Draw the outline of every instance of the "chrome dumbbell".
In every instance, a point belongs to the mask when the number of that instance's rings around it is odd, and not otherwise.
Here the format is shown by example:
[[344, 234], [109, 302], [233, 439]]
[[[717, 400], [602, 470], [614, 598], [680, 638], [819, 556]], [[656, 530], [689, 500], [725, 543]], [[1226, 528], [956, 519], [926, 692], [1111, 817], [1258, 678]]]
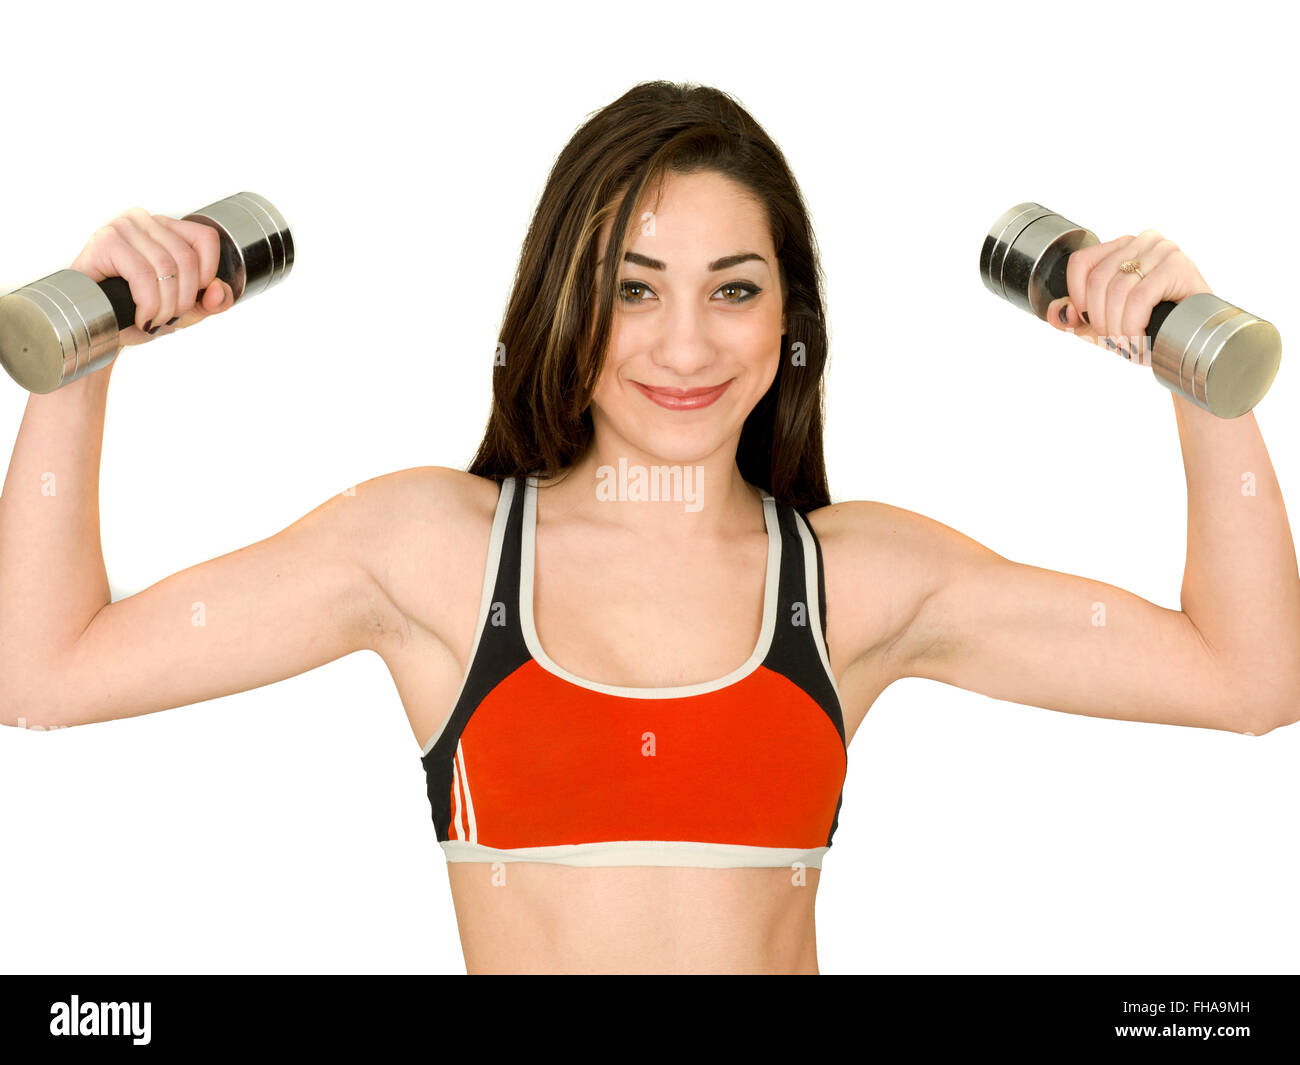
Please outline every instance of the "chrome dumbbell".
[[[119, 332], [133, 325], [136, 311], [127, 280], [115, 276], [96, 283], [79, 271], [64, 269], [0, 297], [0, 364], [18, 384], [32, 393], [45, 394], [110, 364], [121, 349]], [[183, 217], [215, 227], [220, 237], [220, 257], [216, 276], [231, 286], [235, 302], [264, 291], [287, 277], [294, 262], [294, 247], [290, 229], [277, 209], [262, 196], [245, 191], [216, 202]]]
[[[1270, 388], [1280, 363], [1281, 337], [1272, 324], [1209, 293], [1197, 293], [1177, 303], [1163, 301], [1155, 306], [1145, 332], [1150, 344], [1141, 361], [1148, 359], [1157, 381], [1221, 418], [1235, 418], [1252, 409]], [[1070, 255], [1078, 249], [1099, 243], [1096, 235], [1037, 203], [1027, 202], [1012, 207], [996, 220], [986, 235], [980, 254], [980, 275], [986, 287], [996, 295], [1044, 320], [1049, 302], [1069, 295], [1066, 283], [1066, 265]]]

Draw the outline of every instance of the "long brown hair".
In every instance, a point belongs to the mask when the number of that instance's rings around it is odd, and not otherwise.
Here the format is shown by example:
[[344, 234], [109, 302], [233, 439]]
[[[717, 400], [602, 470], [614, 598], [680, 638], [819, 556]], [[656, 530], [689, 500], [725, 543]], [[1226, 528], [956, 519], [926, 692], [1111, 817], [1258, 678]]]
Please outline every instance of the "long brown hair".
[[800, 191], [779, 148], [740, 104], [717, 88], [664, 81], [639, 83], [614, 102], [594, 113], [566, 144], [552, 168], [526, 236], [499, 337], [490, 420], [468, 472], [493, 479], [535, 473], [550, 479], [583, 456], [594, 434], [589, 405], [609, 341], [619, 271], [610, 268], [596, 293], [598, 238], [602, 226], [613, 215], [608, 249], [623, 249], [629, 220], [644, 191], [669, 173], [718, 172], [747, 188], [766, 208], [785, 298], [786, 327], [777, 377], [743, 423], [736, 460], [743, 479], [804, 512], [830, 503], [823, 451], [823, 373], [828, 350], [821, 273], [815, 238]]

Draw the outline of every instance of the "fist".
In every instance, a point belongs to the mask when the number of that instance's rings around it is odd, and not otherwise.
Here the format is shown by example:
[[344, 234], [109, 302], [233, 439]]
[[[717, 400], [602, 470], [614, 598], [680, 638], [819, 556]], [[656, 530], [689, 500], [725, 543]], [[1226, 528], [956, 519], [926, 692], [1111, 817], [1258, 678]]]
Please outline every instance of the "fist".
[[136, 345], [194, 324], [233, 305], [233, 292], [227, 284], [216, 278], [220, 247], [218, 234], [211, 226], [149, 213], [134, 207], [95, 232], [70, 267], [98, 282], [112, 276], [127, 280], [136, 309], [136, 322], [119, 333], [121, 346]]
[[[1162, 301], [1178, 302], [1195, 293], [1210, 293], [1209, 287], [1192, 261], [1170, 240], [1150, 228], [1137, 236], [1125, 235], [1108, 242], [1079, 249], [1070, 255], [1067, 265], [1067, 296], [1049, 303], [1046, 320], [1057, 329], [1073, 333], [1094, 344], [1103, 345], [1129, 359], [1139, 359], [1150, 346], [1145, 334], [1153, 308]], [[1120, 270], [1121, 263], [1136, 262], [1140, 273]]]

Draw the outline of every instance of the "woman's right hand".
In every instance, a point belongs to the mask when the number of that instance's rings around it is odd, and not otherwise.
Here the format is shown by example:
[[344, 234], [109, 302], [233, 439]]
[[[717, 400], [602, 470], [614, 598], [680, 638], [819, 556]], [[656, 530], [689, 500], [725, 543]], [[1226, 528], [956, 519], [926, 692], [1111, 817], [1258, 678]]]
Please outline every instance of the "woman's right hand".
[[[136, 309], [135, 323], [119, 332], [121, 347], [141, 344], [196, 323], [232, 307], [234, 300], [230, 286], [216, 277], [220, 248], [218, 232], [210, 225], [151, 214], [138, 207], [130, 209], [95, 233], [70, 266], [97, 282], [113, 276], [127, 280]], [[170, 274], [176, 276], [163, 282], [157, 279]]]

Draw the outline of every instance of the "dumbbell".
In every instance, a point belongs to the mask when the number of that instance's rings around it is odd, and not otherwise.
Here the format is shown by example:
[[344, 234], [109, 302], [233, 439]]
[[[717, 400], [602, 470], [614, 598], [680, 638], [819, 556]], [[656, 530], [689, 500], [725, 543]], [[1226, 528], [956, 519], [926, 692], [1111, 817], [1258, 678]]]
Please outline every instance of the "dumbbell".
[[[32, 393], [45, 394], [110, 364], [121, 349], [119, 332], [133, 325], [136, 311], [127, 280], [116, 276], [96, 282], [77, 270], [63, 269], [0, 298], [0, 363], [16, 382]], [[235, 302], [262, 292], [287, 277], [294, 262], [294, 247], [289, 227], [274, 206], [262, 196], [244, 191], [206, 206], [183, 218], [215, 227], [221, 240], [217, 276], [231, 287]]]
[[[1280, 363], [1281, 343], [1279, 331], [1271, 324], [1209, 293], [1198, 293], [1177, 302], [1163, 301], [1154, 307], [1145, 331], [1150, 344], [1137, 361], [1150, 366], [1158, 382], [1204, 409], [1226, 420], [1237, 417], [1252, 409], [1270, 388]], [[1070, 255], [1078, 249], [1100, 243], [1096, 235], [1037, 203], [1027, 202], [1012, 207], [996, 220], [985, 237], [980, 256], [980, 272], [984, 285], [996, 295], [1045, 321], [1049, 302], [1069, 295], [1065, 269]]]

